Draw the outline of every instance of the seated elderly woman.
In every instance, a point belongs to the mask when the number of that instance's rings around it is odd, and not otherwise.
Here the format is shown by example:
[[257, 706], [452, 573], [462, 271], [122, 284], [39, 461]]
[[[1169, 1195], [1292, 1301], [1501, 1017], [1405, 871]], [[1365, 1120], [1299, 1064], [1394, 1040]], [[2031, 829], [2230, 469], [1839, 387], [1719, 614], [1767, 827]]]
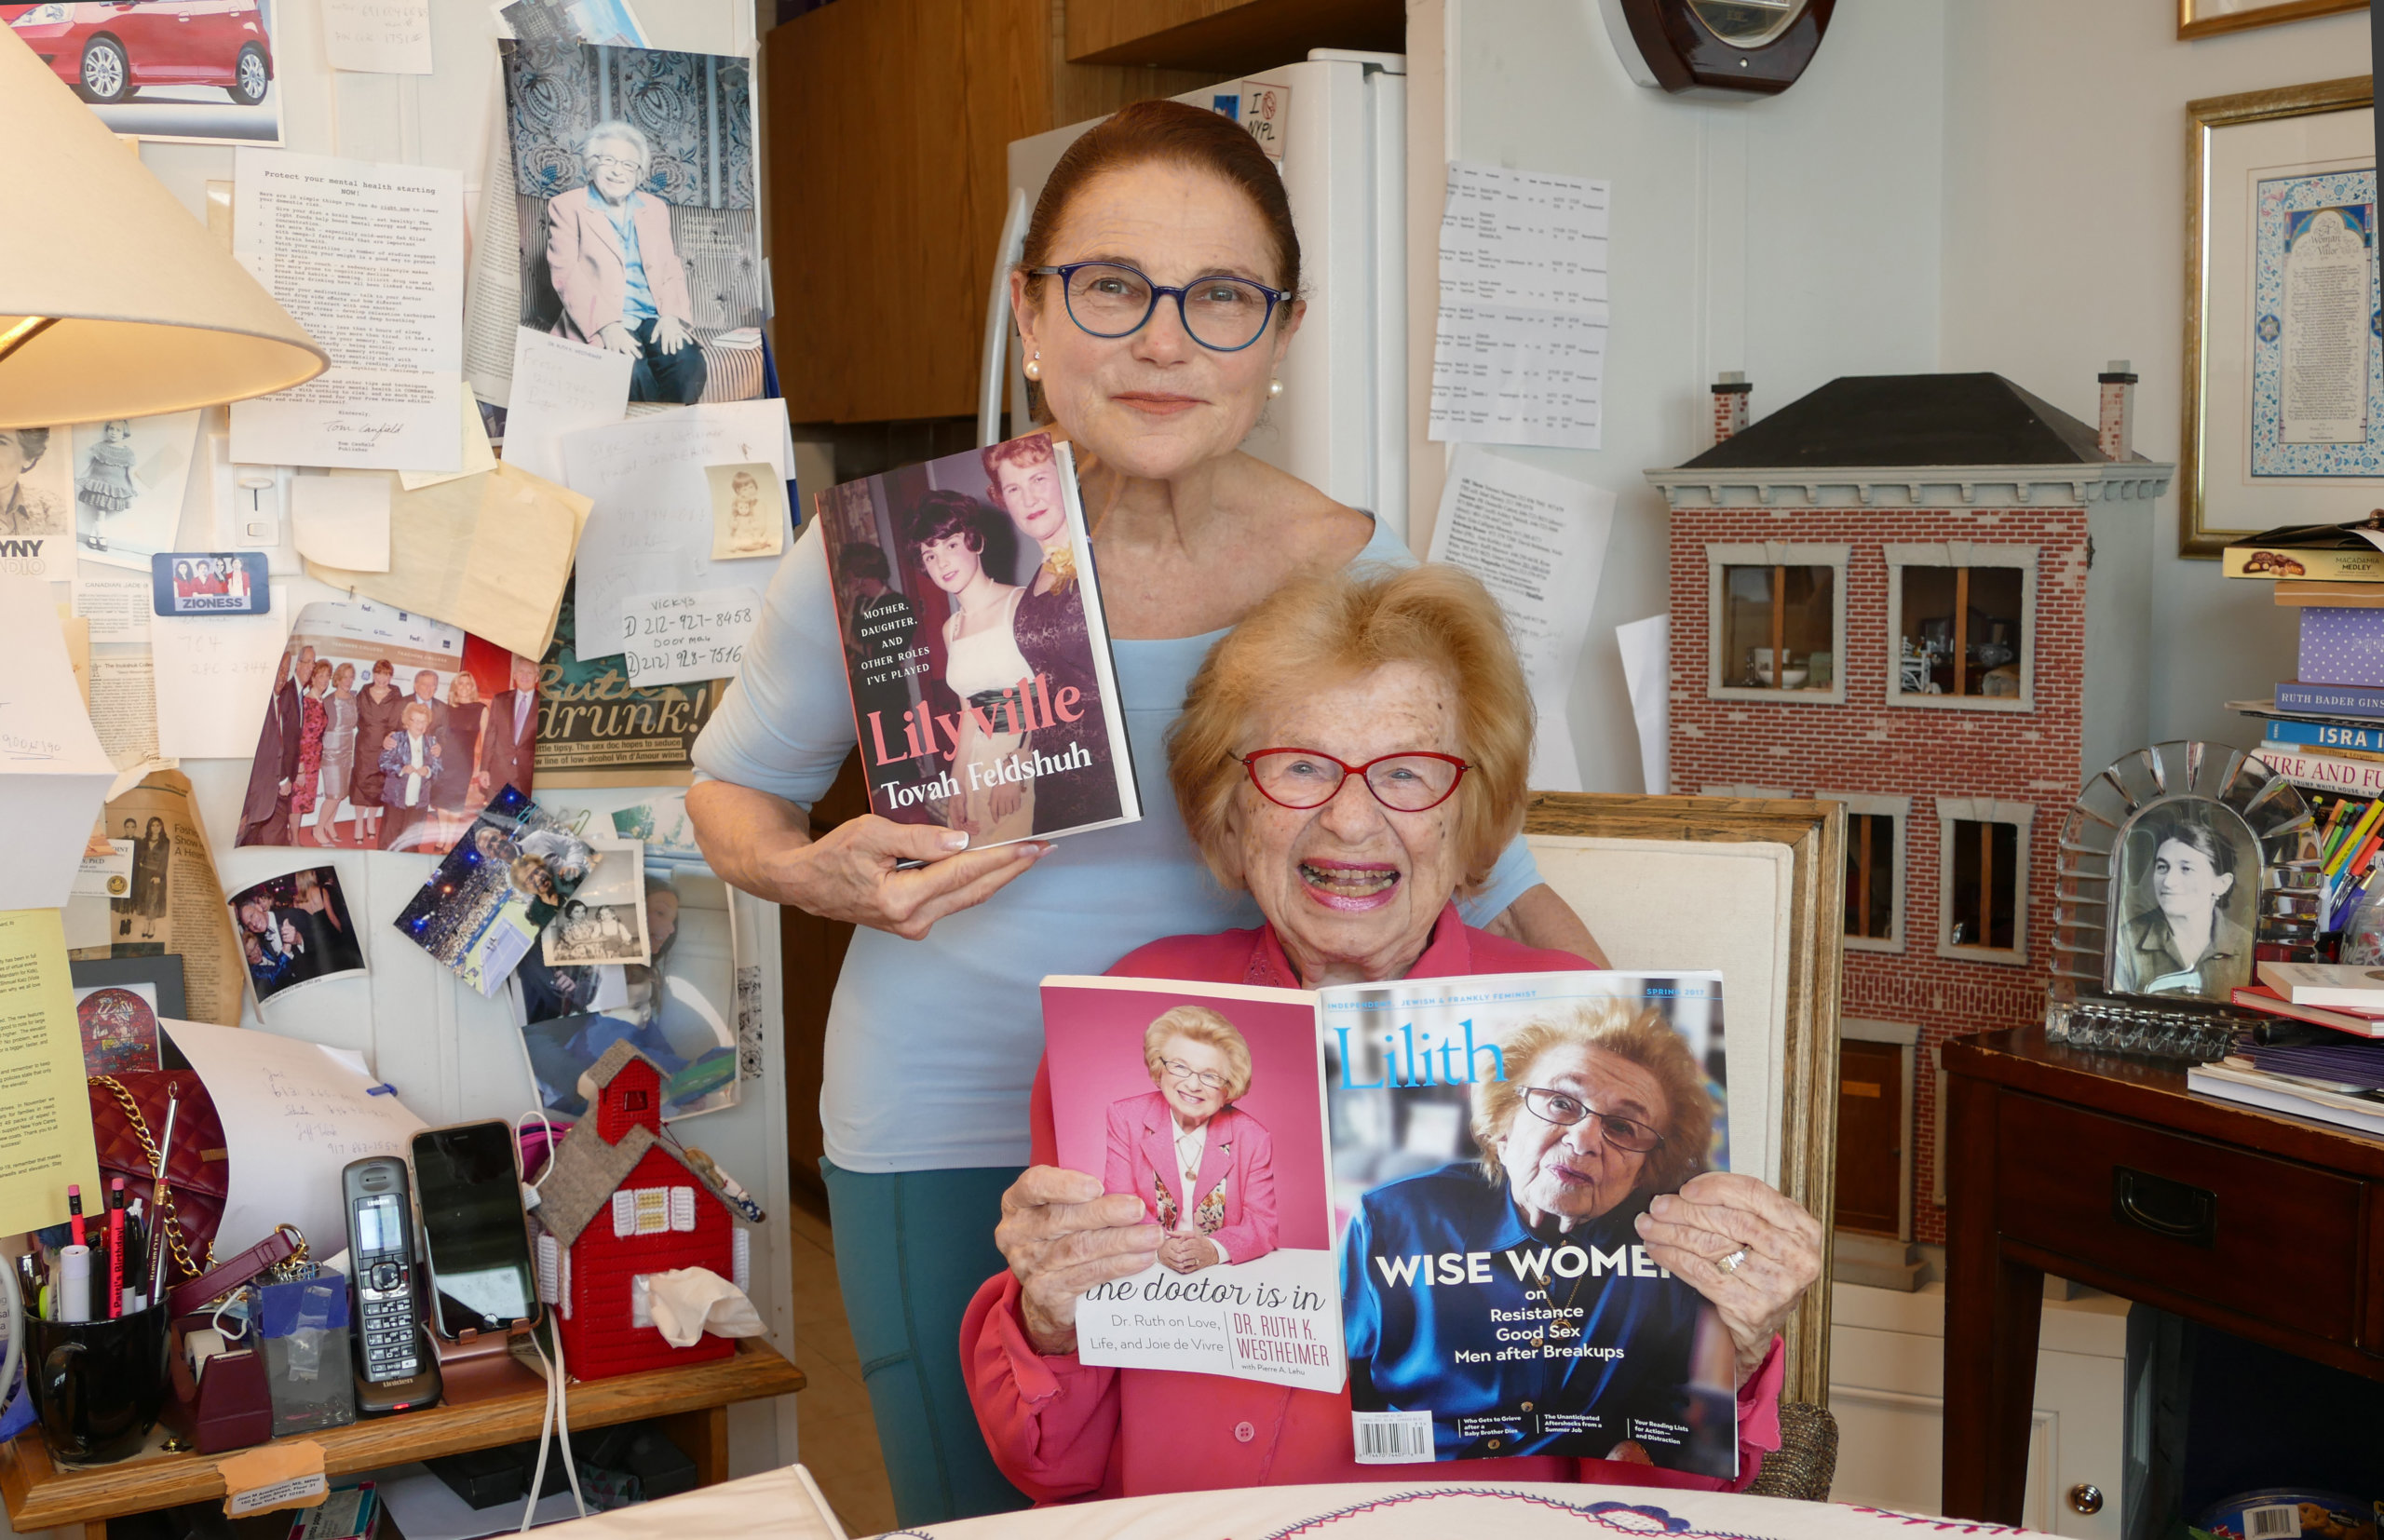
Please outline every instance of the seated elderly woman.
[[[1286, 586], [1218, 642], [1198, 672], [1169, 745], [1170, 779], [1191, 838], [1221, 883], [1250, 890], [1266, 923], [1259, 928], [1158, 940], [1122, 958], [1113, 974], [1304, 988], [1359, 981], [1584, 968], [1582, 959], [1510, 941], [1463, 924], [1452, 898], [1483, 877], [1521, 825], [1533, 715], [1525, 682], [1496, 604], [1476, 580], [1448, 566], [1428, 566], [1368, 576], [1338, 575]], [[1094, 1175], [1054, 1168], [1048, 1077], [1037, 1077], [1034, 1109], [1036, 1164], [1006, 1193], [996, 1239], [1010, 1268], [981, 1287], [965, 1317], [960, 1344], [977, 1418], [1003, 1474], [1036, 1500], [1369, 1478], [1351, 1448], [1351, 1397], [1207, 1375], [1084, 1366], [1074, 1355], [1076, 1302], [1089, 1289], [1149, 1267], [1165, 1240], [1135, 1197], [1105, 1194]], [[1778, 1444], [1779, 1328], [1819, 1271], [1821, 1226], [1793, 1202], [1753, 1177], [1710, 1171], [1632, 1211], [1627, 1223], [1654, 1259], [1714, 1304], [1735, 1351], [1741, 1487]], [[1579, 1480], [1686, 1486], [1732, 1483], [1641, 1465], [1531, 1454], [1409, 1467], [1402, 1479]], [[1543, 1169], [1507, 1132], [1508, 1163]], [[1376, 1351], [1365, 1372], [1378, 1385], [1387, 1371]]]
[[668, 206], [639, 189], [651, 169], [651, 146], [641, 129], [626, 122], [609, 121], [591, 128], [581, 150], [587, 183], [559, 195], [549, 202], [547, 263], [562, 311], [553, 325], [554, 334], [624, 354], [632, 358], [630, 401], [691, 404], [702, 399], [709, 370], [693, 331], [693, 306], [685, 275], [674, 249]]
[[1161, 1264], [1185, 1274], [1219, 1263], [1253, 1262], [1277, 1249], [1278, 1234], [1270, 1136], [1262, 1123], [1233, 1103], [1249, 1091], [1253, 1073], [1248, 1042], [1228, 1019], [1211, 1007], [1184, 1004], [1160, 1014], [1145, 1032], [1145, 1063], [1158, 1090], [1118, 1100], [1108, 1108], [1103, 1190], [1142, 1199], [1147, 1219], [1165, 1233], [1157, 1256]]

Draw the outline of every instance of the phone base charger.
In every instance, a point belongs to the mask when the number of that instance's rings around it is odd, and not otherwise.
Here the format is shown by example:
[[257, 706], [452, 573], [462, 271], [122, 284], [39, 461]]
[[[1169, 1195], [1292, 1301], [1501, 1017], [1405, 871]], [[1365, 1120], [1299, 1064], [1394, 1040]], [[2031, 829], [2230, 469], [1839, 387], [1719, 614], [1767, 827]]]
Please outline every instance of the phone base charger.
[[529, 1337], [532, 1329], [525, 1325], [509, 1331], [463, 1331], [455, 1342], [431, 1334], [447, 1405], [467, 1404], [506, 1396], [545, 1392], [546, 1381], [514, 1351], [514, 1339]]

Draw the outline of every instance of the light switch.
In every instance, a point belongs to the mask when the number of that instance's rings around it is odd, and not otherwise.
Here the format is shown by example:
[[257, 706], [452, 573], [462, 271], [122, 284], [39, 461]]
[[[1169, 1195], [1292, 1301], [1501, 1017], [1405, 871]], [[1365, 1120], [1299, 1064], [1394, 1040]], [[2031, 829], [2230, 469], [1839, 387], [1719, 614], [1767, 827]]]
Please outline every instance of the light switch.
[[230, 514], [235, 546], [238, 548], [273, 548], [280, 546], [283, 493], [280, 480], [272, 467], [237, 465], [233, 468], [234, 494]]

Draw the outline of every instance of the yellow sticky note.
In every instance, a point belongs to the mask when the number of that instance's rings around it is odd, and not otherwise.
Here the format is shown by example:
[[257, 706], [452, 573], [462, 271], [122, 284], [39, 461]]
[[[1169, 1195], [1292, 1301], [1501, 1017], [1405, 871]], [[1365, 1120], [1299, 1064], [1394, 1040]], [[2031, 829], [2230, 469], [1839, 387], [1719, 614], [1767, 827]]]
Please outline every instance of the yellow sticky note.
[[7, 1100], [0, 1108], [0, 1235], [65, 1223], [69, 1216], [67, 1186], [81, 1185], [87, 1211], [95, 1211], [101, 1191], [83, 1059], [61, 918], [57, 909], [0, 912], [0, 1084], [8, 1087]]

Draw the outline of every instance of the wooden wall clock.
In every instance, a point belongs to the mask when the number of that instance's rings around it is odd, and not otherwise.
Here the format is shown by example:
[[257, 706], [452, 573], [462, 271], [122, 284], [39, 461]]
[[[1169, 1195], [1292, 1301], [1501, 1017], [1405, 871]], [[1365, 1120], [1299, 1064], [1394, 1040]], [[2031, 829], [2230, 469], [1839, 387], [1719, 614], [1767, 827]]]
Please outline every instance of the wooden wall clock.
[[1835, 0], [1600, 0], [1609, 34], [1632, 77], [1640, 85], [1677, 94], [1776, 95], [1795, 82], [1818, 50]]

